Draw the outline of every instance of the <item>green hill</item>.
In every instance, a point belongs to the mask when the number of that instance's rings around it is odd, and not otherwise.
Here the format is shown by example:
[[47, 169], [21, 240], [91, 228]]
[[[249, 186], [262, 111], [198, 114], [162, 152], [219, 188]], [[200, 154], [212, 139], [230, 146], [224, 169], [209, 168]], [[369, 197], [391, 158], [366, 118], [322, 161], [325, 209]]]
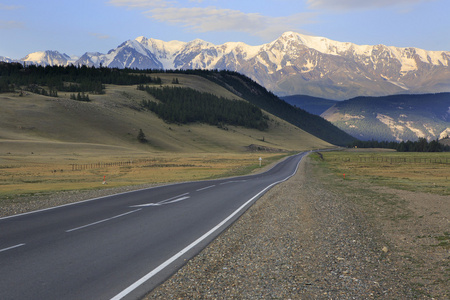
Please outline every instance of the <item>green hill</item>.
[[[113, 84], [101, 83], [101, 91], [90, 91], [85, 89], [79, 77], [71, 77], [68, 82], [63, 82], [64, 86], [73, 88], [78, 87], [78, 91], [56, 89], [57, 84], [51, 85], [42, 77], [39, 82], [25, 81], [28, 70], [20, 70], [25, 78], [19, 84], [14, 82], [13, 77], [3, 72], [0, 78], [3, 83], [4, 92], [0, 94], [0, 141], [2, 152], [28, 153], [34, 151], [77, 153], [122, 153], [141, 152], [227, 152], [246, 151], [249, 145], [260, 145], [262, 149], [277, 149], [293, 151], [332, 147], [332, 145], [281, 119], [263, 107], [261, 116], [267, 125], [260, 128], [245, 127], [222, 122], [216, 126], [198, 122], [183, 123], [164, 120], [141, 104], [145, 101], [161, 102], [153, 96], [137, 88], [142, 82], [157, 87], [176, 87], [193, 89], [199, 92], [211, 94], [223, 99], [244, 101], [247, 95], [252, 95], [255, 91], [246, 91], [244, 86], [230, 86], [224, 87], [212, 81], [208, 76], [180, 73], [149, 73], [144, 75], [151, 80], [143, 78], [142, 73], [135, 76], [133, 70], [111, 70], [114, 76], [122, 74], [135, 82], [117, 81]], [[77, 93], [85, 93], [89, 101], [78, 101], [71, 96]], [[139, 142], [138, 137], [140, 130], [145, 134], [146, 143]], [[39, 69], [43, 72], [57, 72], [50, 67]], [[240, 81], [242, 77], [232, 75]], [[174, 77], [179, 82], [174, 84]]]

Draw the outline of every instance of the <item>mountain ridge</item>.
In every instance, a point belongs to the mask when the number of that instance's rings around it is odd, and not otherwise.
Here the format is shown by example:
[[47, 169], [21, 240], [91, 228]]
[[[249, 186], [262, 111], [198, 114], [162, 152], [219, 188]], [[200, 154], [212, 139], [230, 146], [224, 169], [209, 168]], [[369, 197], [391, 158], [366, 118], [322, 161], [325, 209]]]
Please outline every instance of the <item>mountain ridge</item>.
[[323, 37], [308, 36], [290, 31], [283, 34], [272, 42], [252, 47], [242, 42], [228, 42], [221, 45], [217, 45], [198, 39], [189, 42], [173, 41], [167, 42], [142, 36], [124, 42], [106, 54], [95, 52], [87, 52], [78, 58], [71, 58], [56, 51], [50, 53], [46, 51], [48, 58], [32, 60], [36, 55], [29, 55], [18, 61], [45, 65], [60, 64], [77, 64], [99, 67], [150, 69], [212, 69], [236, 71], [249, 77], [279, 96], [300, 94], [337, 100], [349, 99], [358, 96], [379, 96], [406, 93], [450, 92], [450, 51], [431, 51], [410, 47], [404, 48], [381, 45], [359, 45], [347, 42], [339, 42]]
[[321, 114], [321, 116], [342, 130], [355, 137], [361, 140], [396, 141], [400, 142], [409, 140], [414, 141], [420, 138], [424, 138], [430, 140], [442, 139], [446, 137], [450, 134], [450, 93], [437, 93], [435, 94], [405, 95], [395, 95], [379, 97], [358, 97], [344, 101], [340, 101]]

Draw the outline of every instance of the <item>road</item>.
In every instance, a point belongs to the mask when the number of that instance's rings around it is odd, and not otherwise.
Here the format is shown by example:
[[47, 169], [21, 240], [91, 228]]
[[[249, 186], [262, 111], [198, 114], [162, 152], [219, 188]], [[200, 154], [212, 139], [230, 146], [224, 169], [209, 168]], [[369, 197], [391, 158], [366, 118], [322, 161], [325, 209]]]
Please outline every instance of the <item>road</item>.
[[109, 196], [35, 212], [0, 219], [0, 299], [137, 299], [166, 279], [203, 248], [234, 221], [262, 195], [273, 186], [294, 175], [300, 161], [307, 153], [302, 153], [288, 158], [261, 174], [206, 181], [180, 183]]

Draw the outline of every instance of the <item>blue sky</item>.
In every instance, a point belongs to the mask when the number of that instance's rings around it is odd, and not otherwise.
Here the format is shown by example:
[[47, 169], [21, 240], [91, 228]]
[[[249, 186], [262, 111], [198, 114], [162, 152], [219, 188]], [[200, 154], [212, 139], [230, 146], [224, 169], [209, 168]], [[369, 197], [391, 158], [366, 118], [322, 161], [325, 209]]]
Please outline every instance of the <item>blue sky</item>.
[[172, 40], [189, 41], [198, 38], [218, 45], [230, 41], [241, 41], [253, 46], [273, 41], [285, 31], [292, 31], [317, 36], [322, 36], [334, 40], [364, 45], [382, 44], [401, 47], [416, 47], [428, 50], [441, 50], [450, 51], [450, 0], [244, 0], [65, 0], [0, 0], [0, 55], [16, 59], [24, 57], [28, 53], [46, 50], [55, 50], [72, 55], [81, 55], [85, 52], [98, 51], [104, 53], [127, 40], [142, 36], [168, 41]]

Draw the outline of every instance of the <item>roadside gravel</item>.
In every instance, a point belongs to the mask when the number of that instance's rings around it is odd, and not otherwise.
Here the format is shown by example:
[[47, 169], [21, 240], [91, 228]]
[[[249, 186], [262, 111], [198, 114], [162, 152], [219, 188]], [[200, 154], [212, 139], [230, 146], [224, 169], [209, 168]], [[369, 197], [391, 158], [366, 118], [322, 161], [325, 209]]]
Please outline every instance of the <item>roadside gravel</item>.
[[65, 191], [48, 194], [43, 193], [27, 196], [18, 197], [12, 200], [9, 200], [7, 205], [2, 205], [0, 211], [0, 217], [4, 217], [53, 207], [82, 201], [130, 191], [149, 188], [157, 185], [155, 184], [147, 184], [143, 185], [129, 186], [91, 190], [83, 190]]
[[302, 162], [297, 174], [289, 180], [273, 188], [255, 203], [236, 223], [231, 226], [206, 248], [164, 283], [147, 295], [144, 299], [368, 299], [372, 298], [387, 299], [411, 299], [417, 296], [391, 262], [390, 251], [379, 231], [352, 202], [323, 187], [320, 180], [311, 175], [312, 167], [307, 157]]

